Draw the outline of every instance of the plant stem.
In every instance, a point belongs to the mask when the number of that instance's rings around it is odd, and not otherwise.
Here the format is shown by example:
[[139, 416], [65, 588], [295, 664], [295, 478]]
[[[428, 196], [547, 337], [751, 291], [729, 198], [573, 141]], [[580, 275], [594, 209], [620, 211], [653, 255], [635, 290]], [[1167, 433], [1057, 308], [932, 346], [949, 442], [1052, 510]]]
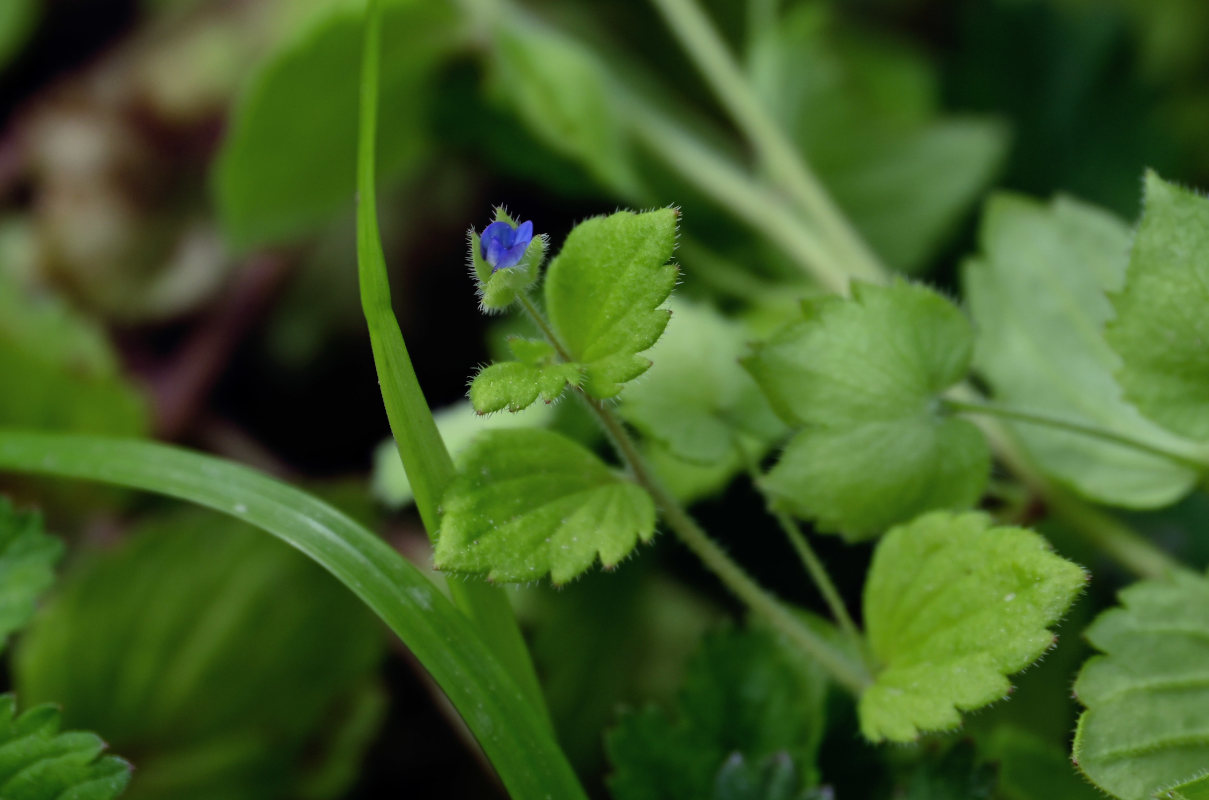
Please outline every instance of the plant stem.
[[710, 21], [693, 0], [652, 0], [735, 124], [745, 135], [771, 176], [778, 182], [837, 249], [837, 254], [850, 261], [852, 277], [869, 280], [883, 280], [887, 271], [852, 227], [776, 121], [763, 105], [721, 37]]
[[1203, 473], [1209, 469], [1209, 456], [1199, 449], [1172, 449], [1125, 434], [1052, 413], [1026, 410], [992, 402], [959, 400], [946, 398], [942, 401], [945, 407], [953, 411], [967, 414], [984, 415], [1066, 431], [1119, 445], [1177, 462]]
[[[596, 417], [636, 482], [651, 494], [665, 522], [714, 575], [741, 601], [781, 633], [800, 647], [829, 672], [835, 680], [858, 696], [873, 680], [863, 664], [853, 664], [848, 657], [804, 624], [779, 600], [770, 594], [752, 578], [717, 545], [661, 483], [616, 415], [601, 401], [577, 390], [577, 394]], [[551, 327], [527, 295], [520, 295], [521, 307], [566, 362], [573, 360]]]
[[822, 563], [795, 521], [784, 512], [774, 507], [763, 490], [760, 480], [759, 468], [749, 450], [736, 438], [735, 447], [741, 458], [752, 484], [765, 499], [768, 512], [774, 517], [790, 542], [842, 630], [859, 646], [863, 646], [863, 637], [851, 617], [838, 591]]

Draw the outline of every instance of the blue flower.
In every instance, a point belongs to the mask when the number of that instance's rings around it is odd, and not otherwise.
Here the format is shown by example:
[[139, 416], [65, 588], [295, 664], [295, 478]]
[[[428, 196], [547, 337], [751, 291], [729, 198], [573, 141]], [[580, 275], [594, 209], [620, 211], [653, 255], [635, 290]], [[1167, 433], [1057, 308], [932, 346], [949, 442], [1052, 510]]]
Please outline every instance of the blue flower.
[[492, 272], [513, 267], [519, 263], [533, 238], [533, 225], [531, 221], [522, 222], [516, 229], [506, 221], [496, 221], [487, 226], [481, 234], [480, 253], [485, 262], [492, 267]]

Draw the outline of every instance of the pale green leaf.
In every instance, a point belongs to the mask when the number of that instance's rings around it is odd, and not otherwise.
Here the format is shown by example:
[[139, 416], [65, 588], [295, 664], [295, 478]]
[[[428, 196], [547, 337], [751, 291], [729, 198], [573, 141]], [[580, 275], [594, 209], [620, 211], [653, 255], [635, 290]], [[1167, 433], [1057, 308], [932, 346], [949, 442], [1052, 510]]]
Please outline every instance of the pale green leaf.
[[672, 718], [655, 707], [626, 715], [607, 738], [607, 747], [614, 770], [608, 782], [616, 800], [701, 800], [714, 797], [751, 797], [734, 793], [734, 783], [745, 777], [730, 760], [735, 753], [755, 766], [781, 753], [789, 757], [794, 793], [818, 779], [815, 761], [823, 731], [826, 682], [815, 666], [768, 631], [730, 631], [707, 637], [687, 670]]
[[519, 362], [501, 362], [485, 367], [474, 378], [469, 391], [469, 398], [476, 412], [484, 414], [505, 409], [511, 412], [521, 411], [533, 404], [539, 397], [547, 403], [551, 403], [561, 395], [568, 383], [575, 385], [579, 383], [581, 374], [578, 365], [569, 363], [554, 363], [541, 366], [533, 366]]
[[[338, 3], [311, 21], [254, 73], [235, 108], [229, 131], [217, 161], [213, 180], [221, 221], [229, 241], [240, 250], [287, 241], [309, 232], [343, 209], [352, 210], [355, 188], [359, 85], [364, 3]], [[437, 66], [455, 44], [456, 32], [452, 11], [446, 4], [409, 0], [384, 1], [384, 47], [381, 77], [381, 175], [397, 177], [418, 164], [426, 145], [424, 131], [425, 100]]]
[[980, 193], [989, 185], [1008, 147], [1005, 127], [990, 119], [941, 116], [936, 71], [921, 55], [898, 42], [841, 25], [830, 5], [804, 3], [793, 6], [753, 44], [751, 64], [755, 87], [790, 132], [829, 191], [869, 244], [893, 267], [910, 271], [924, 268], [957, 227]]
[[[1001, 194], [988, 203], [981, 229], [982, 256], [965, 265], [966, 295], [978, 334], [974, 363], [1002, 402], [1030, 410], [1051, 413], [1177, 450], [1180, 441], [1143, 417], [1125, 400], [1113, 374], [1121, 363], [1101, 332], [1112, 311], [1106, 292], [1117, 291], [1124, 281], [1131, 232], [1113, 216], [1070, 199], [1059, 199], [1047, 206], [1021, 198]], [[1188, 491], [1197, 479], [1194, 471], [1171, 460], [1092, 437], [1035, 425], [1007, 423], [1034, 461], [1044, 472], [1094, 501], [1129, 507], [1151, 507], [1169, 504]]]
[[555, 583], [563, 583], [586, 571], [598, 558], [609, 569], [627, 557], [640, 540], [648, 541], [655, 532], [655, 507], [647, 491], [621, 477], [585, 448], [560, 434], [538, 429], [486, 431], [460, 458], [461, 471], [443, 498], [443, 516], [435, 553], [437, 568], [450, 571], [485, 574], [489, 579], [516, 582], [534, 580], [549, 574]]
[[710, 307], [682, 301], [672, 303], [673, 317], [666, 332], [649, 353], [654, 364], [648, 374], [625, 390], [618, 408], [620, 414], [646, 436], [660, 443], [675, 457], [705, 466], [733, 460], [737, 437], [744, 436], [758, 439], [753, 454], [757, 456], [786, 431], [749, 375], [739, 363], [751, 334], [742, 324], [727, 319]]
[[[379, 623], [353, 595], [300, 553], [239, 523], [198, 509], [147, 519], [119, 548], [85, 555], [74, 564], [20, 641], [14, 665], [16, 691], [29, 702], [61, 702], [67, 725], [100, 731], [120, 752], [139, 753], [130, 798], [257, 800], [285, 796], [300, 788], [296, 771], [330, 763], [327, 744], [354, 697], [373, 682], [385, 641]], [[335, 753], [355, 766], [364, 750]]]
[[1209, 580], [1197, 575], [1179, 572], [1164, 579], [1138, 583], [1120, 592], [1121, 606], [1102, 613], [1085, 633], [1090, 643], [1105, 654], [1088, 659], [1075, 684], [1075, 695], [1087, 708], [1078, 721], [1072, 758], [1097, 786], [1121, 800], [1147, 800], [1166, 788], [1203, 776], [1209, 759]]
[[822, 530], [837, 531], [852, 539], [871, 538], [894, 524], [934, 508], [967, 508], [981, 496], [989, 471], [989, 452], [981, 433], [969, 422], [940, 414], [938, 396], [965, 377], [972, 353], [973, 333], [967, 320], [951, 302], [927, 288], [900, 282], [886, 287], [855, 284], [851, 300], [830, 299], [808, 305], [804, 320], [791, 324], [762, 345], [744, 362], [778, 412], [792, 426], [800, 428], [765, 481], [768, 491], [788, 510], [816, 521]]
[[624, 211], [587, 220], [572, 230], [559, 254], [552, 260], [544, 285], [546, 308], [555, 331], [572, 360], [584, 365], [584, 390], [598, 398], [612, 397], [621, 391], [621, 385], [644, 373], [652, 362], [639, 355], [657, 341], [668, 323], [669, 311], [660, 307], [668, 297], [676, 281], [678, 269], [670, 263], [676, 243], [678, 212], [671, 208], [642, 213]]
[[[517, 414], [476, 414], [469, 401], [462, 401], [433, 412], [442, 439], [451, 454], [456, 456], [469, 445], [483, 431], [494, 429], [544, 427], [551, 421], [554, 412], [550, 406], [539, 404]], [[381, 443], [375, 451], [372, 487], [375, 498], [389, 508], [398, 509], [413, 502], [414, 495], [399, 455], [397, 443], [391, 438]]]
[[106, 746], [96, 735], [83, 732], [60, 732], [59, 709], [50, 705], [36, 706], [17, 716], [15, 698], [10, 694], [0, 696], [0, 796], [7, 800], [109, 800], [122, 794], [130, 779], [131, 765], [119, 758], [102, 754]]
[[870, 741], [914, 741], [922, 732], [952, 729], [961, 725], [960, 711], [972, 710], [1005, 698], [1012, 689], [1006, 676], [1024, 669], [1042, 656], [1055, 640], [1048, 628], [1061, 618], [1085, 584], [1087, 575], [1080, 567], [1055, 555], [1041, 535], [1016, 527], [992, 527], [986, 514], [934, 512], [890, 531], [876, 549], [864, 592], [864, 613], [870, 646], [880, 665], [874, 683], [859, 699], [861, 730]]
[[41, 518], [37, 514], [18, 512], [7, 499], [0, 497], [0, 651], [4, 648], [8, 637], [23, 627], [33, 615], [37, 599], [54, 581], [53, 567], [62, 555], [63, 547], [60, 541], [44, 533]]
[[1151, 171], [1145, 178], [1144, 212], [1136, 236], [1123, 290], [1111, 298], [1117, 315], [1107, 328], [1108, 341], [1124, 362], [1118, 376], [1127, 396], [1145, 415], [1178, 434], [1200, 440], [1209, 439], [1209, 348], [1204, 347], [1209, 338], [1209, 216], [1209, 199], [1164, 181]]

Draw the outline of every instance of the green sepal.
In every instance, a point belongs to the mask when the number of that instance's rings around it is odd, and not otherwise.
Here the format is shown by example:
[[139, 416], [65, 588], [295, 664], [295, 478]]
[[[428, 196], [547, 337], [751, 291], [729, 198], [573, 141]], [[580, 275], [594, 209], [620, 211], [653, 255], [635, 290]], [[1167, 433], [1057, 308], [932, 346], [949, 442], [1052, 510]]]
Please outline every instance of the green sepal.
[[546, 307], [552, 326], [570, 359], [584, 365], [584, 391], [600, 399], [616, 396], [625, 382], [635, 379], [649, 368], [652, 361], [639, 355], [657, 342], [667, 325], [671, 312], [661, 307], [677, 282], [678, 268], [670, 262], [676, 245], [678, 213], [675, 209], [668, 208], [642, 213], [625, 211], [584, 221], [572, 230], [559, 254], [551, 262], [544, 285]]
[[1202, 778], [1209, 763], [1209, 606], [1209, 578], [1182, 572], [1132, 585], [1120, 593], [1121, 606], [1102, 613], [1086, 631], [1086, 639], [1103, 654], [1088, 659], [1076, 681], [1073, 692], [1086, 709], [1078, 721], [1071, 758], [1100, 789], [1124, 800], [1149, 800], [1176, 785]]
[[990, 452], [980, 431], [968, 421], [944, 415], [939, 400], [941, 393], [966, 377], [972, 355], [973, 330], [958, 308], [941, 295], [923, 286], [898, 281], [886, 287], [854, 283], [851, 299], [813, 301], [804, 307], [805, 315], [762, 344], [743, 362], [776, 410], [797, 432], [763, 484], [781, 507], [815, 521], [821, 530], [839, 532], [851, 540], [872, 538], [894, 524], [936, 508], [964, 509], [981, 497], [989, 472]]
[[1123, 291], [1111, 297], [1117, 317], [1108, 324], [1106, 336], [1124, 363], [1117, 375], [1127, 398], [1146, 416], [1172, 431], [1196, 440], [1209, 440], [1209, 352], [1204, 343], [1209, 340], [1209, 240], [1209, 199], [1164, 181], [1151, 171], [1145, 177], [1144, 210], [1135, 238]]
[[875, 551], [864, 593], [864, 614], [871, 651], [881, 666], [871, 687], [859, 699], [861, 730], [869, 741], [914, 741], [922, 732], [952, 729], [961, 725], [960, 712], [976, 709], [1007, 697], [1012, 687], [1005, 676], [1022, 670], [1040, 658], [1054, 644], [1054, 635], [1047, 629], [1064, 615], [1089, 578], [1081, 567], [1054, 554], [1045, 539], [1033, 531], [1014, 527], [992, 527], [989, 516], [976, 512], [963, 513], [933, 512], [888, 532]]
[[540, 429], [493, 430], [479, 437], [460, 457], [460, 472], [445, 494], [440, 532], [435, 551], [435, 563], [440, 570], [485, 575], [489, 580], [520, 582], [535, 580], [549, 574], [554, 584], [565, 583], [589, 569], [598, 557], [605, 568], [612, 568], [626, 558], [640, 541], [648, 541], [655, 532], [655, 506], [647, 491], [620, 476], [586, 448], [560, 434]]
[[97, 735], [84, 732], [60, 732], [60, 711], [53, 705], [40, 705], [17, 715], [14, 695], [0, 695], [0, 797], [11, 800], [109, 800], [122, 794], [130, 780], [131, 765], [117, 756], [102, 755], [106, 745]]
[[[548, 237], [544, 234], [535, 234], [519, 263], [514, 266], [494, 271], [481, 257], [480, 233], [473, 228], [468, 231], [469, 260], [472, 276], [475, 280], [481, 310], [485, 313], [500, 311], [511, 306], [537, 282], [548, 247]], [[516, 223], [503, 207], [499, 206], [495, 210], [493, 222], [503, 221], [515, 227]]]

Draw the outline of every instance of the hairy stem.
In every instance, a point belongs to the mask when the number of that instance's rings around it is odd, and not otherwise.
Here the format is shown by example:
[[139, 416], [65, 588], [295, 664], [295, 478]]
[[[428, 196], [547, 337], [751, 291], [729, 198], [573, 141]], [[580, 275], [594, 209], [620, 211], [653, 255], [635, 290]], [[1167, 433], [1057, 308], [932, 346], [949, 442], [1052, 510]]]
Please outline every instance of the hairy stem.
[[723, 40], [708, 18], [693, 0], [652, 0], [735, 124], [744, 134], [770, 175], [793, 199], [836, 249], [837, 254], [850, 262], [852, 276], [869, 280], [882, 280], [887, 271], [849, 223], [777, 122], [763, 105]]
[[776, 509], [763, 492], [757, 463], [743, 443], [736, 438], [735, 447], [741, 458], [752, 484], [765, 498], [768, 511], [775, 519], [799, 557], [818, 590], [823, 597], [840, 628], [859, 646], [863, 646], [863, 637], [851, 617], [838, 591], [822, 563], [795, 521], [782, 511]]
[[[680, 539], [727, 588], [736, 597], [825, 668], [836, 681], [858, 695], [873, 681], [863, 664], [854, 664], [847, 656], [808, 627], [787, 607], [756, 582], [713, 541], [655, 475], [622, 423], [607, 405], [578, 390], [577, 394], [598, 420], [636, 482], [650, 492], [665, 522]], [[569, 354], [551, 327], [529, 297], [522, 295], [519, 300], [522, 308], [564, 360], [571, 361]]]

